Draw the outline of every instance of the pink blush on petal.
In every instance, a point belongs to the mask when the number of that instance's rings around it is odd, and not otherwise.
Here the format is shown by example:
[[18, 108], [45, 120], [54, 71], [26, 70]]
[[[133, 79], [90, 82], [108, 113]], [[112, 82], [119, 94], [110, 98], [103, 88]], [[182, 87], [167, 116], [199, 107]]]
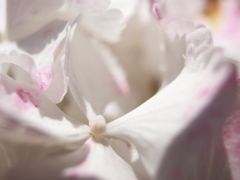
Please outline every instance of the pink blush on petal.
[[160, 20], [161, 20], [160, 8], [159, 4], [155, 3], [153, 6], [153, 12], [159, 21]]
[[18, 97], [16, 101], [18, 107], [21, 107], [19, 108], [24, 109], [28, 107], [38, 107], [38, 103], [36, 99], [34, 98], [32, 94], [22, 89], [18, 89], [20, 90], [17, 90], [17, 93]]
[[199, 96], [202, 97], [209, 95], [209, 94], [211, 91], [211, 89], [209, 88], [204, 88], [206, 89], [202, 89], [199, 93]]
[[55, 57], [56, 54], [58, 49], [58, 44], [57, 46], [53, 46], [51, 47], [52, 53]]
[[118, 83], [117, 85], [118, 91], [121, 96], [125, 96], [126, 95], [130, 92], [130, 88], [128, 83], [126, 82], [121, 82], [123, 83]]
[[41, 71], [37, 73], [36, 76], [36, 84], [40, 90], [46, 90], [49, 86], [51, 82], [52, 78], [52, 73], [48, 72]]

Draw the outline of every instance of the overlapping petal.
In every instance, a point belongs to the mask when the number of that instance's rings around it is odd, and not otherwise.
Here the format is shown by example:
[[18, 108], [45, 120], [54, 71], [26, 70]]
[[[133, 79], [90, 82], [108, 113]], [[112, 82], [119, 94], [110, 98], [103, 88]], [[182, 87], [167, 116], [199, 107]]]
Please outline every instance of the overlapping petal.
[[124, 27], [123, 23], [120, 22], [122, 17], [121, 11], [114, 9], [108, 9], [110, 2], [109, 0], [85, 0], [81, 1], [73, 0], [66, 0], [62, 8], [58, 10], [59, 18], [66, 20], [72, 23], [77, 19], [80, 26], [78, 28], [95, 37], [108, 42], [116, 42], [120, 37], [121, 32]]
[[159, 43], [163, 38], [158, 22], [154, 18], [149, 12], [149, 7], [146, 1], [140, 1], [137, 5], [134, 15], [127, 21], [127, 26], [124, 30], [122, 36], [121, 41], [115, 44], [111, 45], [114, 54], [123, 68], [126, 73], [126, 76], [130, 86], [129, 94], [126, 96], [113, 102], [107, 109], [109, 115], [115, 119], [121, 116], [130, 111], [144, 102], [154, 94], [158, 90], [162, 80], [161, 77], [162, 61], [164, 61], [164, 59], [159, 49]]
[[[77, 179], [82, 179], [90, 177], [96, 177], [100, 179], [110, 180], [113, 179], [120, 180], [124, 179], [135, 180], [137, 179], [133, 172], [131, 167], [122, 159], [116, 154], [106, 139], [98, 139], [96, 141], [93, 137], [86, 142], [84, 146], [85, 148], [89, 148], [89, 153], [85, 160], [78, 165], [75, 166], [67, 169], [65, 172], [65, 176]], [[95, 137], [98, 138], [102, 138], [100, 137]]]
[[[22, 161], [22, 163], [16, 165], [11, 168], [5, 175], [5, 179], [8, 180], [14, 180], [19, 179], [30, 180], [34, 179], [39, 180], [45, 179], [43, 180], [58, 180], [63, 179], [67, 180], [68, 178], [64, 176], [64, 170], [69, 167], [73, 166], [83, 161], [88, 154], [89, 149], [85, 149], [81, 148], [77, 150], [72, 152], [64, 152], [64, 151], [60, 153], [51, 153], [55, 155], [45, 155], [44, 157], [36, 158], [33, 157], [26, 161]], [[22, 157], [25, 157], [24, 156], [27, 152], [22, 151], [22, 149], [19, 149], [19, 156], [20, 156], [22, 152]], [[44, 149], [39, 149], [38, 154], [44, 154], [40, 152], [42, 151], [46, 151], [50, 150], [46, 148]], [[80, 179], [83, 180], [94, 180], [98, 178], [90, 177], [92, 178]], [[30, 148], [31, 155], [35, 154], [34, 153], [33, 149]]]
[[[205, 65], [208, 64], [205, 68], [193, 69], [187, 66], [175, 80], [152, 98], [135, 110], [111, 123], [107, 127], [107, 133], [108, 135], [120, 138], [133, 144], [137, 149], [147, 170], [151, 175], [156, 177], [158, 172], [158, 178], [169, 179], [174, 179], [175, 169], [179, 169], [180, 172], [186, 172], [193, 171], [189, 165], [189, 158], [196, 156], [201, 151], [201, 147], [209, 143], [209, 137], [214, 136], [214, 133], [220, 129], [233, 104], [236, 89], [235, 84], [235, 70], [231, 64], [221, 62], [220, 56], [212, 55], [206, 56], [201, 60], [205, 61]], [[175, 148], [171, 150], [172, 142]], [[162, 160], [167, 157], [166, 161]], [[182, 163], [184, 160], [184, 166]]]
[[[98, 1], [94, 0], [83, 1], [71, 0], [55, 0], [50, 2], [46, 1], [38, 0], [29, 1], [29, 0], [18, 1], [14, 0], [6, 1], [2, 0], [3, 8], [8, 10], [2, 12], [2, 17], [7, 17], [6, 21], [1, 24], [1, 28], [0, 33], [2, 30], [4, 37], [13, 40], [17, 40], [25, 38], [30, 35], [36, 32], [43, 27], [49, 23], [55, 20], [64, 20], [72, 23], [81, 15], [81, 22], [82, 28], [86, 30], [94, 36], [103, 40], [111, 42], [118, 40], [120, 35], [121, 31], [124, 27], [122, 23], [120, 23], [122, 16], [121, 12], [119, 10], [109, 9], [110, 1], [106, 0], [102, 0]], [[104, 32], [108, 31], [108, 33]]]
[[69, 83], [70, 89], [79, 106], [88, 118], [90, 120], [99, 114], [103, 114], [104, 109], [109, 102], [117, 97], [121, 96], [128, 92], [128, 85], [120, 66], [117, 64], [116, 60], [109, 49], [100, 42], [95, 39], [90, 38], [85, 36], [79, 32], [77, 28], [72, 30], [72, 33], [70, 39], [69, 54], [67, 64], [67, 70], [69, 77], [70, 81]]
[[[62, 21], [54, 21], [43, 28], [34, 34], [24, 39], [20, 40], [16, 42], [11, 42], [7, 41], [1, 45], [1, 49], [0, 60], [1, 63], [10, 63], [15, 64], [19, 66], [29, 73], [29, 74], [38, 88], [42, 90], [49, 90], [46, 92], [55, 104], [61, 101], [67, 90], [67, 78], [63, 75], [65, 74], [63, 66], [64, 66], [65, 54], [66, 46], [63, 45], [64, 39], [66, 35], [66, 23]], [[51, 93], [56, 90], [57, 89], [56, 93]], [[48, 86], [52, 83], [51, 87]]]
[[[192, 61], [189, 59], [203, 59], [201, 54], [204, 54], [209, 51], [207, 50], [212, 44], [212, 39], [210, 30], [202, 25], [196, 28], [194, 27], [193, 23], [187, 20], [181, 19], [170, 18], [166, 18], [159, 21], [164, 33], [166, 34], [166, 36], [161, 44], [161, 50], [163, 58], [168, 60], [162, 62], [165, 67], [163, 73], [163, 78], [162, 87], [164, 87], [174, 80], [181, 72], [185, 65], [192, 66], [188, 63], [193, 63], [197, 68], [201, 64], [205, 64], [205, 60], [196, 60], [197, 63], [194, 63], [196, 61]], [[190, 60], [186, 61], [185, 62], [185, 58]]]
[[163, 68], [162, 88], [164, 87], [173, 81], [180, 73], [184, 67], [185, 62], [184, 61], [184, 57], [186, 53], [187, 44], [186, 40], [186, 36], [190, 34], [194, 31], [195, 27], [194, 26], [190, 21], [171, 18], [166, 18], [159, 21], [164, 34], [166, 35], [160, 43], [161, 43], [161, 49], [162, 55], [165, 60], [161, 65], [165, 67], [166, 68]]
[[62, 113], [60, 109], [56, 106], [45, 96], [37, 89], [29, 85], [16, 82], [10, 78], [2, 74], [1, 76], [0, 85], [1, 96], [0, 100], [1, 122], [1, 138], [7, 138], [14, 141], [23, 141], [30, 142], [34, 144], [38, 142], [43, 143], [49, 139], [51, 140], [50, 143], [57, 143], [57, 144], [80, 141], [88, 137], [88, 127], [72, 119], [66, 115]]
[[223, 133], [222, 136], [228, 157], [230, 167], [233, 180], [237, 180], [239, 177], [240, 173], [239, 172], [240, 162], [239, 153], [240, 155], [239, 140], [240, 142], [239, 129], [240, 125], [238, 124], [240, 123], [239, 118], [240, 112], [239, 110], [240, 106], [239, 101], [240, 95], [238, 90], [237, 97], [237, 103], [234, 110], [228, 118], [228, 119], [223, 129]]

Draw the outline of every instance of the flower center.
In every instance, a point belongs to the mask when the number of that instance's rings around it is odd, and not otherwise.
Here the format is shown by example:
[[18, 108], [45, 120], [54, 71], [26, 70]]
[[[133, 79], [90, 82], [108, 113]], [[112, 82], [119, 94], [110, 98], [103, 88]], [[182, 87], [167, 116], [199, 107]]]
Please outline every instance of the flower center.
[[89, 124], [90, 128], [90, 132], [94, 135], [99, 135], [103, 134], [106, 130], [106, 122], [105, 118], [101, 115], [96, 116], [93, 120], [91, 120]]

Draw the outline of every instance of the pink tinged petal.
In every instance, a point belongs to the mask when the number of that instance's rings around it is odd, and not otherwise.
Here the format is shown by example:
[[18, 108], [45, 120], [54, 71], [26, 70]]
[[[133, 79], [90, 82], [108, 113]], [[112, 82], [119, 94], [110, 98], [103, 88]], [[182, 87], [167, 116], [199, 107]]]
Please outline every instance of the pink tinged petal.
[[195, 28], [192, 22], [187, 20], [181, 20], [173, 18], [164, 18], [159, 21], [161, 26], [166, 34], [167, 34], [168, 38], [170, 38], [170, 40], [174, 39], [177, 36], [181, 37], [182, 36], [188, 34], [194, 30]]
[[[117, 137], [133, 144], [137, 149], [145, 167], [151, 176], [166, 180], [175, 179], [174, 174], [183, 173], [189, 175], [189, 172], [193, 172], [193, 167], [189, 166], [189, 161], [200, 152], [205, 145], [209, 143], [209, 138], [214, 136], [214, 132], [219, 131], [223, 123], [233, 104], [236, 89], [235, 82], [235, 69], [231, 64], [218, 61], [214, 55], [206, 69], [202, 68], [193, 71], [189, 71], [189, 67], [185, 68], [175, 81], [166, 87], [151, 99], [139, 107], [128, 114], [108, 124], [106, 133], [111, 136]], [[176, 147], [172, 151], [168, 152], [172, 147]]]
[[240, 127], [240, 102], [239, 100], [240, 96], [238, 91], [237, 99], [237, 103], [234, 110], [229, 117], [224, 127], [223, 132], [223, 139], [224, 143], [227, 153], [229, 161], [229, 163], [233, 179], [234, 180], [235, 180], [239, 179], [240, 175], [239, 169], [240, 167], [240, 160], [239, 156], [240, 152]]
[[149, 1], [150, 8], [151, 8], [153, 13], [158, 20], [162, 19], [162, 13], [161, 15], [163, 8], [164, 10], [163, 3], [161, 0], [149, 0], [148, 3]]
[[[45, 92], [54, 103], [57, 103], [61, 101], [66, 92], [67, 80], [64, 70], [64, 62], [63, 62], [66, 49], [65, 45], [61, 48], [63, 42], [66, 35], [66, 29], [67, 27], [66, 22], [60, 21], [53, 21], [37, 32], [29, 37], [16, 42], [16, 44], [9, 42], [4, 43], [1, 47], [0, 62], [3, 63], [12, 63], [18, 65], [30, 74], [37, 87], [41, 90], [48, 90]], [[38, 46], [35, 45], [38, 44]], [[52, 92], [55, 91], [55, 93]]]
[[[211, 144], [205, 144], [201, 151], [199, 151], [194, 157], [193, 156], [189, 162], [189, 166], [193, 166], [193, 170], [192, 172], [188, 172], [188, 175], [184, 175], [185, 178], [194, 179], [190, 177], [194, 177], [200, 179], [205, 179], [209, 180], [214, 179], [230, 180], [232, 176], [231, 176], [228, 159], [222, 140], [222, 129], [220, 129], [213, 137], [208, 140], [211, 141]], [[174, 146], [172, 146], [173, 150]]]
[[[51, 79], [50, 83], [48, 87], [49, 88], [44, 88], [46, 89], [44, 93], [51, 99], [53, 103], [57, 103], [61, 102], [67, 92], [68, 88], [68, 79], [65, 70], [65, 50], [66, 52], [65, 46], [64, 48], [53, 64], [53, 68], [52, 73], [53, 74], [49, 73], [49, 79]], [[54, 77], [51, 77], [52, 76]]]
[[[26, 84], [17, 83], [13, 80], [5, 75], [1, 75], [0, 86], [0, 110], [1, 114], [0, 129], [2, 138], [6, 138], [15, 139], [17, 142], [19, 139], [24, 141], [33, 138], [28, 134], [34, 134], [34, 136], [42, 141], [42, 136], [49, 137], [55, 141], [52, 142], [63, 142], [80, 141], [88, 137], [88, 127], [68, 117], [62, 113], [60, 109], [56, 106], [46, 97], [37, 89]], [[14, 130], [13, 132], [9, 130]]]
[[70, 178], [79, 179], [87, 177], [87, 178], [92, 176], [100, 179], [109, 180], [115, 179], [118, 180], [128, 179], [129, 180], [135, 180], [137, 179], [134, 174], [133, 171], [129, 165], [122, 159], [116, 154], [106, 139], [101, 139], [104, 137], [95, 137], [96, 139], [92, 138], [87, 141], [84, 146], [84, 148], [89, 148], [90, 150], [89, 154], [88, 155], [84, 161], [77, 165], [67, 169], [64, 171], [65, 177]]
[[[38, 72], [36, 75], [36, 83], [41, 90], [45, 90], [45, 94], [55, 103], [59, 103], [63, 98], [67, 91], [68, 79], [66, 75], [65, 69], [64, 67], [65, 65], [66, 47], [65, 39], [67, 28], [68, 27], [65, 22], [60, 21], [56, 21], [56, 23], [52, 23], [47, 29], [50, 28], [52, 31], [48, 38], [54, 37], [57, 33], [57, 38], [56, 38], [49, 43], [48, 44], [43, 51], [43, 53], [38, 55], [35, 60], [40, 62], [38, 64], [39, 68]], [[44, 67], [46, 68], [42, 68], [42, 66]], [[62, 48], [60, 47], [63, 46]]]
[[63, 2], [62, 0], [55, 0], [51, 1], [43, 0], [20, 0], [22, 1], [14, 0], [8, 0], [6, 1], [7, 5], [7, 24], [6, 33], [9, 39], [13, 40], [17, 40], [22, 39], [34, 33], [41, 28], [56, 18], [56, 10], [61, 7], [61, 6]]
[[50, 70], [46, 67], [42, 69], [40, 69], [36, 72], [35, 79], [37, 87], [41, 90], [44, 90], [48, 88], [50, 84], [52, 79], [52, 75], [51, 70]]
[[161, 18], [160, 9], [160, 5], [158, 3], [154, 3], [153, 5], [153, 9], [152, 10], [155, 15], [159, 21]]
[[[51, 83], [53, 76], [53, 65], [54, 61], [57, 56], [57, 51], [59, 47], [66, 35], [66, 26], [67, 28], [66, 22], [60, 21], [54, 21], [49, 24], [37, 32], [33, 35], [20, 41], [18, 41], [18, 45], [21, 49], [25, 51], [32, 57], [34, 62], [36, 65], [36, 69], [33, 69], [31, 73], [32, 77], [36, 84], [39, 89], [44, 90], [48, 89], [48, 88]], [[36, 47], [35, 43], [39, 45]], [[62, 50], [65, 51], [65, 49]], [[61, 71], [61, 69], [58, 70]]]
[[77, 28], [74, 32], [74, 28], [73, 28], [71, 36], [69, 40], [70, 44], [68, 54], [69, 52], [69, 60], [67, 61], [67, 65], [70, 82], [69, 83], [70, 89], [79, 106], [87, 117], [90, 120], [98, 114], [103, 114], [105, 108], [108, 103], [117, 98], [128, 93], [129, 89], [128, 84], [126, 80], [125, 75], [120, 66], [116, 63], [116, 59], [114, 57], [111, 53], [110, 50], [98, 41], [85, 36], [80, 33]]

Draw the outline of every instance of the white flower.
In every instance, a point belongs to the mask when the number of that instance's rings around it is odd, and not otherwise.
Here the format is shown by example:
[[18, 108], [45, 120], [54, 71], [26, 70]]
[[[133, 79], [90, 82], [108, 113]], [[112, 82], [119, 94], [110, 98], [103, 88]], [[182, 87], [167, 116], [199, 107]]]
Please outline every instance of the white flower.
[[[23, 30], [15, 37], [15, 29], [9, 30], [8, 38], [26, 38], [24, 30], [33, 20], [40, 19], [46, 14], [49, 18], [35, 27], [39, 28], [54, 19], [56, 14], [60, 17], [65, 17], [71, 24], [64, 44], [59, 54], [62, 72], [66, 72], [67, 77], [63, 74], [63, 78], [69, 79], [69, 87], [76, 102], [88, 121], [88, 125], [82, 123], [80, 118], [75, 120], [62, 112], [51, 99], [53, 95], [46, 93], [38, 87], [24, 82], [18, 82], [2, 72], [0, 80], [0, 156], [2, 160], [0, 164], [1, 173], [11, 168], [6, 179], [47, 179], [72, 178], [81, 179], [88, 178], [121, 180], [126, 179], [162, 179], [166, 180], [179, 179], [193, 179], [197, 170], [201, 177], [209, 173], [204, 166], [202, 174], [199, 159], [206, 146], [210, 146], [212, 138], [220, 131], [225, 119], [232, 108], [235, 96], [236, 87], [234, 66], [222, 59], [221, 51], [213, 47], [210, 33], [205, 27], [197, 28], [185, 21], [176, 21], [172, 19], [167, 19], [159, 23], [166, 32], [157, 41], [153, 41], [159, 52], [165, 71], [160, 70], [161, 63], [157, 63], [155, 58], [152, 63], [156, 63], [158, 72], [163, 75], [164, 87], [143, 104], [125, 115], [109, 122], [102, 116], [108, 103], [114, 100], [122, 94], [128, 91], [124, 74], [110, 50], [103, 41], [114, 41], [116, 36], [108, 35], [104, 30], [114, 24], [108, 22], [102, 26], [91, 19], [96, 16], [101, 18], [105, 17], [107, 3], [91, 0], [93, 1], [80, 1], [78, 5], [73, 1], [54, 1], [46, 8], [46, 1], [31, 1], [34, 8], [29, 9], [25, 13], [34, 15], [28, 19], [24, 14], [19, 18], [21, 23], [12, 23], [9, 27]], [[19, 64], [18, 60], [22, 55], [17, 56], [4, 54], [0, 56], [2, 63], [11, 62], [19, 65], [31, 75], [32, 70], [25, 68], [27, 64], [25, 55]], [[49, 51], [49, 44], [45, 44], [42, 52], [36, 57], [29, 55], [33, 60], [29, 61], [34, 64], [37, 57], [44, 55], [45, 49]], [[178, 63], [175, 69], [171, 71], [170, 67], [174, 62]], [[177, 57], [170, 56], [170, 52], [177, 52]], [[216, 179], [221, 176], [213, 172], [212, 176]], [[25, 147], [30, 149], [24, 152], [18, 150]], [[57, 82], [52, 80], [49, 84], [49, 89], [52, 85]], [[77, 8], [82, 9], [82, 14], [78, 14]], [[21, 164], [28, 159], [29, 165]], [[146, 49], [146, 57], [151, 57]], [[51, 59], [46, 62], [59, 62]], [[32, 28], [31, 34], [38, 29]], [[81, 29], [88, 28], [87, 33]], [[99, 26], [99, 32], [94, 28]], [[54, 72], [54, 78], [59, 78]], [[36, 147], [40, 149], [33, 153]], [[175, 51], [174, 47], [178, 48], [183, 47]], [[32, 175], [30, 171], [37, 172]], [[157, 70], [152, 74], [158, 74]], [[114, 28], [113, 34], [117, 33]], [[37, 3], [45, 4], [41, 6]]]

